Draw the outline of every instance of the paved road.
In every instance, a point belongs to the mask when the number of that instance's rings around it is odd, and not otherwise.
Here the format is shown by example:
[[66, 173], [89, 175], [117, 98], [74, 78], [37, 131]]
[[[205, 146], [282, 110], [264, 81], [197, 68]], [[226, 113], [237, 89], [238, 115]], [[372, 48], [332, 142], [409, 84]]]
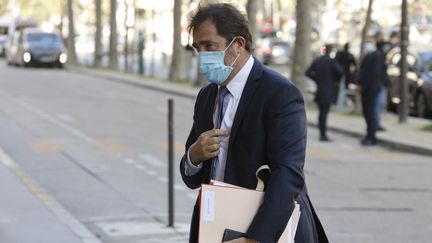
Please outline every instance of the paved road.
[[[176, 162], [180, 159], [186, 137], [190, 129], [193, 105], [190, 99], [118, 83], [63, 70], [35, 68], [27, 69], [8, 67], [0, 60], [0, 145], [32, 179], [71, 214], [104, 242], [114, 243], [171, 242], [185, 242], [189, 218], [196, 192], [185, 188], [177, 175], [175, 187], [176, 191], [176, 231], [166, 229], [167, 185], [167, 145], [167, 98], [175, 98], [175, 134]], [[307, 158], [305, 168], [310, 195], [332, 242], [428, 242], [432, 233], [432, 212], [429, 208], [432, 197], [431, 178], [432, 162], [430, 157], [389, 151], [380, 147], [367, 148], [359, 147], [357, 139], [333, 134], [334, 143], [321, 143], [317, 141], [318, 135], [316, 130], [311, 128], [309, 132]], [[0, 220], [0, 226], [9, 222]]]

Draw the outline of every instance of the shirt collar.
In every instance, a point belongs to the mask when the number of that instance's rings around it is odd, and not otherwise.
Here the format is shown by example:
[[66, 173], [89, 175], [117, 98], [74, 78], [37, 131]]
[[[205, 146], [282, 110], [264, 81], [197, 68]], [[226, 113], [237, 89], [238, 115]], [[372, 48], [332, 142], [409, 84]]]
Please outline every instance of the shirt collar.
[[242, 93], [245, 85], [254, 63], [254, 59], [252, 55], [251, 55], [248, 60], [240, 70], [226, 86], [231, 95], [236, 99], [240, 99]]

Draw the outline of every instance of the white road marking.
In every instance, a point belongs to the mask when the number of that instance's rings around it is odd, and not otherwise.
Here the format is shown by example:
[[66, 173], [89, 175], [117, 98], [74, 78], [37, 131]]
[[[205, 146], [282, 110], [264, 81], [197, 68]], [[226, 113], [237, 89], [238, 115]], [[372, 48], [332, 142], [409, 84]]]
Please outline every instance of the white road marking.
[[187, 188], [184, 186], [179, 184], [175, 184], [174, 186], [175, 190], [180, 191], [186, 191]]
[[32, 105], [24, 99], [23, 98], [20, 102], [23, 107], [52, 123], [81, 138], [87, 142], [92, 143], [93, 139], [85, 133], [79, 130], [68, 124], [63, 122], [43, 111]]
[[168, 178], [163, 176], [164, 177], [158, 177], [157, 179], [161, 182], [165, 183], [168, 182]]
[[123, 236], [146, 235], [161, 234], [159, 235], [176, 234], [180, 233], [187, 234], [189, 230], [189, 224], [185, 223], [176, 223], [174, 228], [168, 228], [165, 224], [153, 222], [121, 221], [115, 222], [100, 222], [95, 224], [106, 233], [108, 236], [113, 237]]
[[136, 169], [140, 170], [144, 170], [147, 168], [145, 166], [137, 164], [136, 166], [135, 164]]
[[155, 171], [149, 170], [151, 171], [146, 171], [147, 174], [151, 176], [155, 176], [159, 174]]
[[165, 163], [156, 157], [152, 155], [148, 154], [140, 154], [139, 157], [140, 158], [146, 163], [152, 166], [157, 167], [166, 167]]
[[127, 158], [123, 161], [126, 161], [124, 162], [131, 165], [136, 163], [136, 161], [135, 160], [130, 158]]
[[56, 115], [60, 120], [70, 123], [74, 122], [74, 119], [70, 116], [66, 114], [58, 114]]

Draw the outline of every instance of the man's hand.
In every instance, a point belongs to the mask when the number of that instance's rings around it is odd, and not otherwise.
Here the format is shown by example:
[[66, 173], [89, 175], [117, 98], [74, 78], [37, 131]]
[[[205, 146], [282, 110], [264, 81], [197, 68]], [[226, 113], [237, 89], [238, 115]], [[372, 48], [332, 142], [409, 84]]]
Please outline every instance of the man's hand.
[[198, 165], [201, 162], [212, 158], [217, 156], [219, 152], [220, 144], [220, 137], [229, 135], [229, 132], [218, 129], [212, 129], [201, 134], [195, 143], [191, 145], [190, 152], [189, 156], [191, 161], [194, 165]]
[[223, 242], [226, 243], [258, 243], [258, 241], [248, 238], [241, 237], [243, 238], [236, 239], [229, 241]]

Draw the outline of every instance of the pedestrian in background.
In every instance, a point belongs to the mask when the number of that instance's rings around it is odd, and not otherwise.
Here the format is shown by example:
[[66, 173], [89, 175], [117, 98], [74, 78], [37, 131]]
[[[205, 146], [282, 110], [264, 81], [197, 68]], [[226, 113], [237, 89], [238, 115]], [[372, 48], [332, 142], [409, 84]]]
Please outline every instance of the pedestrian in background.
[[[185, 184], [192, 189], [196, 189], [213, 179], [255, 190], [257, 183], [256, 172], [259, 167], [266, 164], [271, 168], [271, 174], [265, 190], [263, 202], [253, 219], [244, 237], [234, 241], [238, 243], [270, 243], [277, 242], [293, 212], [295, 200], [300, 204], [301, 213], [295, 237], [295, 243], [328, 243], [325, 233], [309, 199], [305, 183], [304, 167], [306, 144], [306, 117], [303, 97], [294, 84], [281, 75], [269, 69], [252, 56], [252, 38], [246, 16], [230, 4], [210, 4], [199, 7], [191, 17], [188, 28], [193, 36], [193, 47], [198, 51], [199, 67], [200, 73], [211, 83], [200, 90], [195, 103], [192, 128], [186, 142], [185, 151], [180, 163], [180, 173]], [[192, 217], [189, 242], [194, 243], [198, 242], [199, 202], [197, 198]]]
[[385, 42], [381, 40], [376, 43], [376, 50], [370, 53], [366, 54], [361, 63], [358, 77], [359, 91], [361, 94], [363, 110], [363, 115], [365, 119], [367, 127], [367, 132], [365, 137], [361, 141], [362, 145], [376, 145], [376, 137], [375, 135], [377, 128], [376, 106], [378, 95], [384, 84], [388, 79], [385, 62], [385, 57], [384, 50]]
[[343, 48], [336, 53], [335, 59], [339, 64], [343, 68], [344, 74], [339, 86], [339, 93], [337, 102], [337, 106], [339, 110], [343, 110], [348, 105], [347, 100], [347, 93], [349, 89], [350, 84], [354, 82], [354, 77], [356, 70], [356, 60], [353, 54], [349, 50], [349, 43], [346, 43]]
[[317, 88], [314, 99], [318, 106], [319, 110], [319, 114], [318, 119], [320, 134], [320, 141], [331, 141], [327, 135], [327, 119], [331, 104], [335, 104], [337, 100], [340, 80], [343, 75], [343, 69], [335, 60], [330, 57], [330, 53], [332, 52], [332, 45], [326, 45], [325, 47], [324, 54], [313, 61], [309, 68], [306, 71], [306, 75], [314, 81], [316, 82]]
[[388, 89], [390, 85], [390, 81], [388, 76], [387, 73], [387, 62], [385, 57], [384, 46], [388, 45], [389, 44], [382, 41], [381, 43], [383, 46], [380, 51], [383, 53], [384, 57], [384, 65], [383, 70], [384, 68], [383, 74], [379, 83], [380, 85], [380, 90], [378, 93], [376, 102], [375, 107], [376, 123], [376, 127], [377, 131], [385, 131], [386, 129], [382, 126], [381, 119], [381, 114], [383, 110], [384, 110], [387, 103], [387, 95]]
[[349, 43], [346, 43], [343, 48], [343, 50], [337, 52], [335, 58], [335, 59], [343, 69], [344, 73], [344, 79], [345, 89], [348, 89], [349, 85], [350, 84], [354, 82], [354, 77], [356, 70], [356, 60], [354, 56], [349, 50]]
[[390, 41], [385, 41], [384, 37], [380, 37], [376, 39], [376, 43], [380, 43], [380, 50], [384, 55], [384, 60], [385, 70], [384, 74], [380, 83], [381, 87], [381, 88], [377, 96], [376, 109], [375, 108], [376, 118], [376, 125], [377, 131], [385, 131], [385, 128], [382, 126], [381, 121], [381, 114], [382, 112], [385, 108], [387, 103], [388, 89], [390, 85], [390, 81], [388, 76], [387, 73], [387, 68], [388, 62], [386, 57], [388, 52], [394, 47], [393, 45], [397, 44], [397, 36], [394, 35], [394, 31], [390, 36]]

